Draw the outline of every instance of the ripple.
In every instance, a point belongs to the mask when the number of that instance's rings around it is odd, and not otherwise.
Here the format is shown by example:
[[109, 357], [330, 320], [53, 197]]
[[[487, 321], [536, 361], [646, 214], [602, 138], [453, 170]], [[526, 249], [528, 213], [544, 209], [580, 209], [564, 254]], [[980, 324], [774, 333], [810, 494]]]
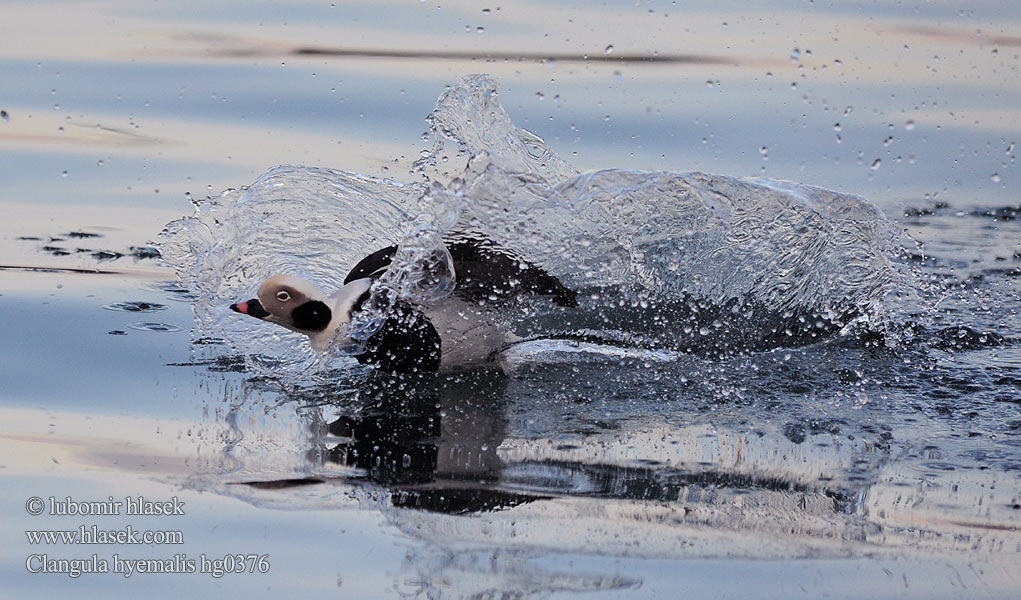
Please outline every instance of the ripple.
[[181, 331], [181, 328], [175, 325], [158, 322], [140, 322], [138, 323], [133, 323], [128, 325], [129, 328], [141, 331], [166, 332], [177, 332]]
[[168, 309], [166, 305], [155, 303], [140, 301], [128, 301], [103, 305], [101, 308], [112, 311], [135, 312], [156, 312]]

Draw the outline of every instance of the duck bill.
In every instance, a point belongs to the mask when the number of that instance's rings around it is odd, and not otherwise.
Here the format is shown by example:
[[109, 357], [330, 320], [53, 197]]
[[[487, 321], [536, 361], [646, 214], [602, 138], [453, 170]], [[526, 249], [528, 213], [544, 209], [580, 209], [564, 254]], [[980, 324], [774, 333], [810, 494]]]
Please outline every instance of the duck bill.
[[264, 319], [270, 315], [270, 313], [264, 309], [258, 299], [250, 299], [250, 300], [233, 304], [229, 308], [233, 311], [251, 316], [260, 319]]

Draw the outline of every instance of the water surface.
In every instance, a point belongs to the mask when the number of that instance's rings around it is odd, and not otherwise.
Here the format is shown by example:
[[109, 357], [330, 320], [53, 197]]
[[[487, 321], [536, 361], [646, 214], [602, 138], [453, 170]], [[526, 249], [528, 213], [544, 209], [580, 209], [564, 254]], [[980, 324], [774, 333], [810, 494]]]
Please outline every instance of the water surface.
[[[741, 3], [490, 6], [409, 2], [395, 6], [338, 3], [52, 4], [5, 2], [0, 55], [0, 174], [5, 182], [0, 237], [3, 487], [3, 584], [16, 598], [61, 591], [89, 598], [136, 592], [160, 597], [216, 590], [256, 597], [303, 594], [315, 597], [689, 597], [1002, 598], [1018, 594], [1021, 451], [1018, 291], [1021, 233], [1015, 185], [1018, 11], [1002, 3], [776, 4], [767, 11]], [[492, 73], [508, 114], [578, 170], [625, 169], [774, 177], [865, 196], [920, 244], [899, 261], [936, 290], [926, 322], [891, 346], [842, 337], [721, 357], [692, 353], [595, 355], [539, 345], [520, 351], [515, 376], [464, 375], [397, 388], [373, 374], [354, 370], [330, 380], [275, 380], [246, 356], [260, 351], [229, 344], [201, 318], [203, 289], [188, 289], [150, 250], [164, 224], [193, 212], [192, 202], [253, 183], [274, 165], [310, 165], [413, 183], [435, 99], [464, 74]], [[27, 572], [25, 558], [41, 551], [58, 558], [270, 554], [267, 574], [84, 574], [79, 577]], [[91, 500], [137, 496], [186, 501], [186, 517], [33, 517], [24, 511], [29, 496]], [[182, 530], [184, 545], [30, 545], [25, 529], [74, 529], [80, 525]], [[445, 182], [461, 173], [454, 146], [429, 175]]]

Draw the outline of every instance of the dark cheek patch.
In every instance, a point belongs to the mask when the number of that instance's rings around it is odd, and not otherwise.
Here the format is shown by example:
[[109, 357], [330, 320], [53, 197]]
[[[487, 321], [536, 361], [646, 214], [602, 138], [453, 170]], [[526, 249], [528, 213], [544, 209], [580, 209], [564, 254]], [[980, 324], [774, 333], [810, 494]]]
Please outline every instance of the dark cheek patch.
[[291, 316], [293, 324], [300, 329], [310, 331], [322, 331], [327, 327], [331, 320], [332, 316], [330, 308], [324, 303], [320, 301], [308, 301], [293, 310]]

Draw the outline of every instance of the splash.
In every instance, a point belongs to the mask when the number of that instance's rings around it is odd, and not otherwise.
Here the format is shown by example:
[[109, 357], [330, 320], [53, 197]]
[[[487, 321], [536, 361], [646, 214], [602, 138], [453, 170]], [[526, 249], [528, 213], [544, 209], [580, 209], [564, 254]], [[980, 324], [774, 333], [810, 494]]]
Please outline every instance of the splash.
[[183, 286], [195, 296], [194, 309], [199, 335], [212, 335], [225, 338], [246, 357], [250, 367], [261, 373], [299, 373], [331, 363], [310, 349], [305, 338], [251, 319], [239, 319], [224, 308], [234, 301], [253, 296], [264, 279], [274, 273], [294, 273], [316, 283], [329, 292], [341, 287], [348, 270], [365, 254], [365, 248], [387, 247], [400, 239], [400, 225], [409, 220], [426, 188], [420, 184], [407, 184], [321, 168], [278, 166], [265, 173], [251, 186], [237, 190], [231, 189], [197, 204], [194, 215], [169, 223], [160, 235], [160, 250], [165, 261], [174, 267]]
[[[249, 188], [229, 191], [197, 207], [195, 215], [167, 225], [160, 251], [197, 298], [195, 309], [199, 329], [225, 337], [260, 367], [300, 371], [329, 364], [339, 355], [358, 351], [359, 344], [378, 329], [397, 299], [425, 305], [451, 294], [457, 277], [443, 241], [462, 235], [484, 236], [554, 275], [581, 294], [582, 306], [567, 316], [529, 309], [506, 316], [521, 335], [582, 337], [665, 350], [733, 352], [807, 343], [864, 322], [879, 329], [894, 319], [888, 297], [917, 289], [909, 272], [894, 259], [902, 233], [864, 198], [791, 182], [690, 173], [609, 169], [580, 174], [534, 134], [515, 126], [499, 102], [495, 81], [485, 75], [467, 76], [440, 97], [429, 119], [434, 144], [412, 168], [426, 183], [408, 184], [326, 169], [284, 166], [271, 169]], [[374, 284], [372, 298], [334, 353], [317, 357], [300, 336], [227, 313], [226, 305], [253, 292], [266, 276], [280, 271], [303, 275], [329, 293], [338, 288], [349, 269], [365, 254], [397, 242], [400, 248], [389, 270]], [[437, 159], [451, 142], [466, 165], [461, 176], [445, 184], [438, 182]]]

